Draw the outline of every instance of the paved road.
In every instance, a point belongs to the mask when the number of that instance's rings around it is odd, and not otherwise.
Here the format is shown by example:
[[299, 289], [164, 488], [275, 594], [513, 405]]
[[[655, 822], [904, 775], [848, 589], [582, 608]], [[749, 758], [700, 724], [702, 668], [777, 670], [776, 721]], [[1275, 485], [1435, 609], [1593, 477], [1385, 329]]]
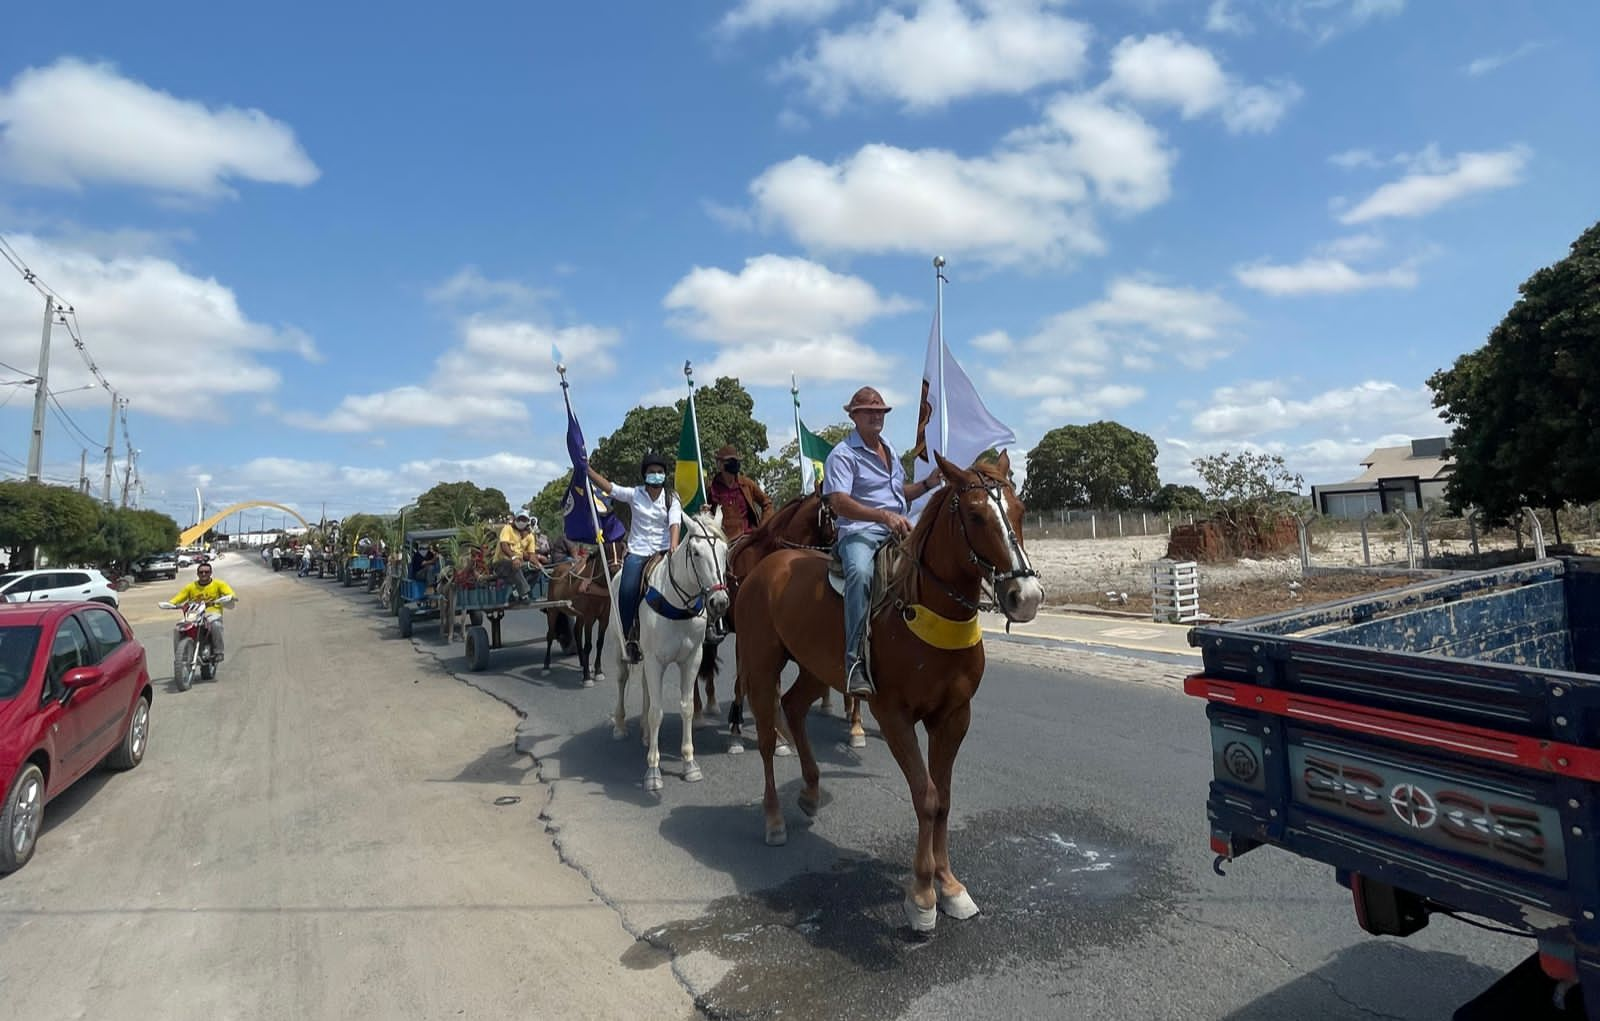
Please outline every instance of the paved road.
[[[666, 788], [658, 797], [642, 791], [643, 755], [636, 738], [613, 743], [607, 722], [615, 687], [582, 689], [568, 662], [542, 676], [543, 643], [497, 651], [488, 674], [466, 674], [460, 643], [444, 647], [430, 628], [418, 628], [417, 648], [525, 713], [516, 743], [533, 754], [551, 794], [543, 815], [564, 860], [581, 871], [642, 942], [627, 959], [638, 968], [670, 967], [713, 1016], [809, 1018], [1047, 1017], [1245, 1019], [1442, 1018], [1528, 952], [1527, 945], [1442, 919], [1409, 940], [1377, 940], [1362, 935], [1330, 870], [1265, 849], [1238, 861], [1225, 879], [1211, 873], [1203, 806], [1210, 767], [1202, 705], [1173, 690], [1174, 666], [1024, 644], [1007, 646], [1007, 661], [992, 659], [957, 773], [952, 832], [953, 864], [985, 912], [964, 924], [943, 918], [933, 939], [914, 939], [899, 927], [914, 824], [903, 782], [880, 740], [851, 752], [840, 720], [813, 715], [828, 803], [811, 825], [793, 805], [800, 781], [793, 759], [779, 763], [791, 841], [780, 849], [762, 844], [759, 757], [725, 755], [725, 741], [711, 723], [697, 728], [696, 746], [707, 781], [682, 783], [677, 714], [662, 725]], [[524, 611], [506, 620], [507, 643], [529, 640], [543, 619]]]
[[579, 874], [561, 864], [536, 816], [545, 792], [508, 739], [517, 717], [502, 704], [454, 680], [393, 635], [364, 605], [230, 555], [217, 570], [241, 591], [241, 606], [228, 614], [229, 655], [219, 680], [179, 694], [170, 686], [170, 615], [152, 607], [179, 587], [171, 582], [140, 586], [123, 597], [157, 679], [148, 757], [132, 773], [92, 775], [50, 804], [36, 858], [0, 885], [0, 1019], [62, 1019], [349, 1019], [689, 1017], [692, 1000], [666, 972], [631, 969], [622, 962], [634, 942]]

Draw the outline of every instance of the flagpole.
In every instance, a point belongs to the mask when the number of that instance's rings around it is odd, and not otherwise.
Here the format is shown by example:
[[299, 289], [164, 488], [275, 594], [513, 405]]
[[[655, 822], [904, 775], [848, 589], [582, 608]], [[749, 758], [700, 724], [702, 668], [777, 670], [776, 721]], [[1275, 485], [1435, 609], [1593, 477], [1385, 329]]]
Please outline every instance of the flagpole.
[[[607, 581], [606, 589], [617, 620], [621, 620], [619, 600], [617, 585], [612, 583], [605, 537], [598, 517], [593, 480], [587, 476], [588, 454], [585, 441], [582, 451], [585, 471], [583, 480], [584, 496], [595, 531], [597, 549], [596, 554], [600, 559]], [[560, 379], [560, 384], [569, 418], [576, 420], [570, 398], [570, 385], [566, 378], [566, 367], [561, 360], [559, 350], [553, 346], [552, 353]]]
[[947, 281], [942, 272], [947, 261], [941, 256], [936, 256], [933, 261], [936, 274], [936, 316], [938, 339], [938, 371], [937, 375], [939, 420], [939, 455], [948, 457], [948, 426], [947, 403], [945, 389], [945, 370], [946, 352], [943, 333], [942, 300], [943, 286]]
[[800, 473], [801, 491], [801, 497], [809, 495], [807, 464], [807, 459], [805, 455], [799, 412], [800, 408], [796, 376], [791, 373], [791, 392], [793, 399], [797, 452], [797, 460]]
[[688, 389], [688, 404], [694, 436], [698, 491], [703, 507], [709, 498], [704, 476], [705, 472], [698, 425], [698, 420], [694, 397], [694, 384], [692, 376], [692, 363], [687, 359], [683, 370], [687, 381]]

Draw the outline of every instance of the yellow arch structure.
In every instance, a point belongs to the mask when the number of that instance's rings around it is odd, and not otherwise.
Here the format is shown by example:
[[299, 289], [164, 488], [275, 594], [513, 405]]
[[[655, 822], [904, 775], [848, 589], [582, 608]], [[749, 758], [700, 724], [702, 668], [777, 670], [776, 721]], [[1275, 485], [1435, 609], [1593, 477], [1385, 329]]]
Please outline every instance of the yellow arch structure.
[[200, 538], [215, 525], [235, 513], [252, 508], [266, 507], [280, 510], [292, 516], [309, 530], [311, 524], [296, 511], [284, 505], [267, 501], [249, 501], [233, 505], [197, 524], [181, 532], [179, 541], [182, 546], [190, 545]]

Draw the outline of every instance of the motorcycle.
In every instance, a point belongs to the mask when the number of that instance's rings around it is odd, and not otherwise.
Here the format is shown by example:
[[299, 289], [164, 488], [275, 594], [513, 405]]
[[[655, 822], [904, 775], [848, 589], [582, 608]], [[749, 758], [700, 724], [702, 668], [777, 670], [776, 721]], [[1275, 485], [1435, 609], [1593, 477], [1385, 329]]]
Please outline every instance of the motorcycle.
[[[181, 636], [175, 659], [176, 665], [175, 680], [180, 691], [189, 690], [196, 679], [211, 680], [215, 678], [218, 666], [213, 657], [211, 645], [211, 626], [216, 617], [209, 613], [212, 604], [193, 600], [181, 605], [165, 602], [158, 604], [162, 609], [180, 609], [183, 615], [175, 626]], [[233, 601], [233, 597], [225, 596], [216, 601], [218, 605], [227, 605]]]

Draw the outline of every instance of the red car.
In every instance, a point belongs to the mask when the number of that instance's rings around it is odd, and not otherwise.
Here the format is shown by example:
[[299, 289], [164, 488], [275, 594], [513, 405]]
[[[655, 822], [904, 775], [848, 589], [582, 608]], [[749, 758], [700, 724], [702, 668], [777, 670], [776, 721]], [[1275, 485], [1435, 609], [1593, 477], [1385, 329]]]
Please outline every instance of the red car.
[[144, 650], [119, 612], [102, 604], [80, 603], [0, 604], [0, 787], [5, 793], [0, 809], [0, 875], [21, 868], [31, 857], [42, 825], [44, 804], [103, 762], [112, 769], [129, 770], [141, 762], [146, 748], [152, 691]]

